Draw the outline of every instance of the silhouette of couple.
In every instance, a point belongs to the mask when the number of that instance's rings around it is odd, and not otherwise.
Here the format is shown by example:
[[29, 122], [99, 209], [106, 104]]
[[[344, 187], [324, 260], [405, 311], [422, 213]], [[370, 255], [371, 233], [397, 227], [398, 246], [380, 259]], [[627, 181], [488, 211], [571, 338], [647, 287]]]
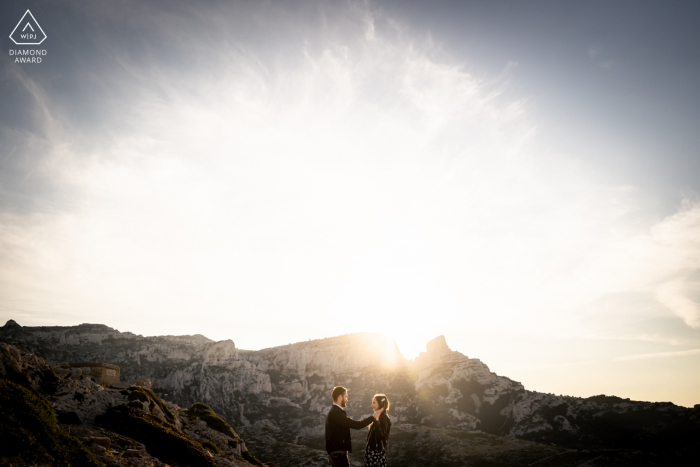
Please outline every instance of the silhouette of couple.
[[341, 386], [335, 386], [332, 393], [333, 404], [327, 416], [325, 428], [326, 448], [330, 464], [334, 467], [349, 467], [348, 453], [352, 452], [350, 429], [361, 429], [370, 426], [365, 449], [365, 467], [386, 467], [386, 452], [391, 426], [391, 421], [385, 412], [389, 410], [389, 399], [383, 394], [376, 394], [373, 398], [371, 406], [374, 411], [373, 415], [359, 421], [354, 420], [348, 417], [345, 411], [348, 399], [347, 389]]

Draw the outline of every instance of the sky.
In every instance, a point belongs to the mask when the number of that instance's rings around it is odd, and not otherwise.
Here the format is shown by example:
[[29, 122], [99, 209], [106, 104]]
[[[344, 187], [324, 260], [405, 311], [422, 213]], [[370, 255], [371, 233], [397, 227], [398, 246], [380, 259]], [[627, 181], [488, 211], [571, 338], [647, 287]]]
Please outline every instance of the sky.
[[[700, 6], [697, 2], [305, 1], [64, 1], [4, 1], [0, 13], [0, 169], [0, 321], [12, 319], [25, 326], [67, 326], [94, 322], [143, 335], [202, 334], [215, 340], [232, 339], [240, 349], [257, 349], [355, 332], [382, 332], [396, 340], [405, 358], [415, 358], [432, 338], [444, 334], [449, 346], [536, 391], [585, 397], [602, 394], [690, 406], [700, 403], [700, 97]], [[16, 46], [8, 36], [29, 8], [48, 38], [39, 46]], [[41, 63], [15, 63], [16, 50], [45, 50]]]

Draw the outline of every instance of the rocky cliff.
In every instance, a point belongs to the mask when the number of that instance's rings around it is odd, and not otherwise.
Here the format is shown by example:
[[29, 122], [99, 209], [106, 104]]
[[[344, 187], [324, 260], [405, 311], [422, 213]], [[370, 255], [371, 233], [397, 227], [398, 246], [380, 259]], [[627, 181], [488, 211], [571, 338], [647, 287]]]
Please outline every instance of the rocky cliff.
[[[56, 467], [75, 465], [98, 467], [166, 467], [170, 465], [206, 467], [231, 467], [248, 465], [290, 467], [320, 467], [328, 465], [322, 439], [311, 439], [311, 445], [300, 444], [297, 437], [266, 419], [240, 429], [247, 443], [206, 405], [196, 402], [188, 410], [162, 399], [144, 387], [129, 385], [123, 389], [116, 389], [108, 383], [96, 384], [95, 378], [67, 365], [50, 366], [41, 358], [0, 342], [0, 445], [0, 467], [27, 467], [37, 465]], [[654, 458], [640, 451], [626, 450], [574, 450], [477, 432], [440, 429], [401, 423], [393, 425], [389, 465], [407, 467], [478, 465], [517, 467], [540, 465], [563, 467], [573, 465], [635, 467], [654, 464]], [[352, 454], [350, 464], [354, 467], [362, 466], [362, 453], [360, 449]], [[276, 462], [263, 464], [247, 451], [246, 444], [251, 445], [260, 457]], [[357, 431], [353, 433], [354, 443], [361, 444], [366, 433]]]
[[700, 422], [697, 409], [688, 409], [668, 403], [639, 402], [604, 396], [582, 399], [527, 391], [520, 383], [495, 374], [482, 362], [450, 349], [442, 336], [428, 343], [427, 350], [412, 362], [403, 358], [394, 342], [379, 334], [354, 334], [255, 351], [239, 350], [231, 340], [216, 342], [199, 335], [146, 337], [118, 331], [103, 325], [88, 324], [72, 327], [23, 327], [11, 321], [0, 329], [0, 340], [36, 354], [53, 364], [69, 361], [98, 361], [120, 365], [123, 380], [150, 377], [155, 392], [184, 407], [200, 401], [208, 405], [235, 427], [273, 426], [278, 439], [297, 446], [317, 446], [321, 438], [332, 387], [340, 384], [349, 388], [349, 415], [357, 417], [369, 414], [372, 395], [378, 392], [386, 393], [392, 402], [391, 416], [395, 423], [465, 432], [479, 431], [490, 434], [553, 444], [570, 448], [620, 448], [659, 452], [683, 458], [699, 450]]
[[98, 384], [91, 378], [64, 365], [51, 366], [37, 356], [5, 343], [0, 344], [0, 466], [26, 467], [39, 465], [53, 467], [76, 465], [96, 467], [167, 467], [171, 465], [185, 465], [203, 467], [241, 467], [262, 464], [249, 453], [244, 442], [229, 425], [204, 404], [195, 404], [187, 410], [163, 400], [145, 387], [132, 386], [119, 390], [104, 384]]

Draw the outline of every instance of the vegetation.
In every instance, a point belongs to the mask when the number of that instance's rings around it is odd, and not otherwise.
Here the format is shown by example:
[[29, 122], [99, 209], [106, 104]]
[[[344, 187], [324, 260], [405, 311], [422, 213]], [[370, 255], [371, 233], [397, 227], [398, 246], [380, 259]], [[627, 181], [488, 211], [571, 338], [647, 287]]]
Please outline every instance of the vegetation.
[[4, 369], [7, 374], [1, 378], [26, 387], [31, 387], [31, 380], [26, 374], [19, 372], [14, 371], [12, 367], [8, 366]]
[[265, 465], [251, 454], [249, 451], [244, 451], [246, 452], [243, 452], [242, 456], [245, 460], [254, 465], [264, 467]]
[[[231, 447], [236, 447], [240, 439], [229, 424], [222, 419], [208, 406], [198, 402], [193, 404], [187, 412], [190, 418], [198, 418], [206, 422], [209, 427], [219, 432], [232, 438], [227, 444]], [[244, 451], [241, 456], [248, 462], [257, 466], [265, 466], [271, 464], [264, 464], [260, 461], [249, 451]], [[220, 453], [219, 448], [212, 443], [205, 442], [201, 444], [207, 449], [218, 454]]]
[[[565, 402], [557, 405], [551, 406], [542, 406], [537, 413], [551, 424], [556, 425], [555, 421], [555, 417], [560, 416], [568, 419], [567, 415], [568, 411], [568, 406]], [[569, 420], [574, 423], [575, 423], [575, 420]]]
[[19, 456], [24, 460], [33, 463], [48, 463], [57, 467], [80, 466], [102, 466], [77, 438], [71, 436], [61, 430], [47, 401], [36, 392], [6, 379], [0, 379], [0, 451], [4, 456], [11, 457]]
[[221, 453], [220, 449], [213, 443], [209, 441], [204, 441], [201, 443], [204, 448], [211, 452], [215, 454], [220, 455]]
[[601, 404], [614, 404], [626, 402], [630, 402], [629, 398], [625, 399], [615, 396], [607, 396], [603, 394], [600, 395], [592, 396], [585, 399], [585, 400]]
[[150, 454], [169, 464], [196, 467], [214, 467], [215, 463], [202, 445], [191, 440], [171, 424], [140, 409], [123, 405], [110, 408], [105, 414], [96, 417], [96, 424], [122, 435], [132, 438], [145, 445]]
[[700, 439], [700, 423], [691, 421], [687, 415], [672, 411], [663, 412], [656, 409], [651, 405], [646, 407], [642, 406], [636, 410], [625, 413], [617, 413], [613, 411], [606, 411], [592, 416], [578, 417], [576, 421], [584, 433], [595, 433], [596, 438], [592, 442], [607, 447], [629, 449], [634, 449], [646, 452], [652, 451], [659, 452], [675, 453], [685, 450], [693, 451], [697, 455], [700, 445], [697, 440]]
[[175, 417], [170, 410], [154, 392], [149, 389], [137, 386], [131, 386], [129, 389], [130, 392], [128, 398], [129, 401], [139, 401], [143, 403], [155, 403], [161, 410], [164, 413], [165, 417], [169, 423], [174, 424], [176, 420]]
[[41, 386], [40, 388], [42, 393], [50, 395], [55, 395], [60, 379], [52, 369], [48, 369], [41, 372]]
[[502, 435], [508, 432], [515, 423], [513, 419], [502, 414], [502, 410], [518, 395], [518, 391], [503, 392], [493, 403], [483, 401], [479, 412], [481, 421], [480, 429], [485, 432], [493, 434]]
[[209, 427], [234, 439], [238, 439], [238, 435], [233, 430], [231, 426], [222, 419], [210, 408], [205, 404], [197, 402], [188, 410], [188, 416], [191, 418], [199, 418], [206, 422]]
[[71, 411], [69, 412], [60, 411], [56, 410], [56, 415], [58, 422], [64, 425], [81, 425], [82, 422], [76, 412]]
[[142, 402], [138, 400], [133, 400], [127, 403], [128, 408], [129, 407], [131, 407], [143, 410], [144, 408], [143, 402]]
[[238, 447], [239, 441], [238, 443], [238, 439], [232, 439], [227, 441], [228, 446], [234, 449]]
[[483, 398], [485, 387], [476, 381], [460, 379], [453, 382], [452, 386], [460, 391], [461, 396], [457, 400], [457, 407], [459, 411], [465, 412], [475, 416], [477, 416], [477, 408], [474, 400], [472, 397], [473, 394], [480, 398]]

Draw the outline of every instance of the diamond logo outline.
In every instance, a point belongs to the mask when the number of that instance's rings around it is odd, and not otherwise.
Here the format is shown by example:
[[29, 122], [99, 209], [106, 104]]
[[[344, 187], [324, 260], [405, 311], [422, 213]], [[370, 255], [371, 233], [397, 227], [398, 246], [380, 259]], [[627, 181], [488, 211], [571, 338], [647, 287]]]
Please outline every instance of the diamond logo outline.
[[[12, 41], [17, 45], [38, 45], [42, 43], [47, 37], [46, 33], [43, 30], [36, 19], [34, 17], [30, 10], [28, 9], [17, 24], [9, 36]], [[17, 29], [23, 22], [27, 16], [29, 15], [43, 35], [43, 37], [40, 41], [36, 42], [18, 42], [12, 37]], [[27, 24], [29, 24], [31, 29], [33, 29], [30, 24], [27, 20]]]

